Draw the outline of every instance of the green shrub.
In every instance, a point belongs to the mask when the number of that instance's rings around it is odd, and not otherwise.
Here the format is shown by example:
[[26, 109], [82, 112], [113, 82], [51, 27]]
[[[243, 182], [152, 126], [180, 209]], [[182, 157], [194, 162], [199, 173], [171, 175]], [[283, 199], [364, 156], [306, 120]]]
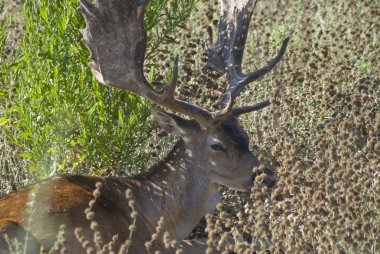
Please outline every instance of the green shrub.
[[[3, 94], [13, 91], [11, 101], [2, 101], [2, 105], [12, 102], [2, 115], [3, 122], [11, 121], [7, 124], [3, 124], [4, 129], [15, 146], [20, 149], [18, 155], [27, 160], [28, 168], [42, 178], [51, 175], [59, 173], [85, 172], [95, 174], [124, 173], [143, 168], [150, 156], [142, 150], [142, 144], [154, 126], [146, 120], [150, 113], [150, 103], [127, 92], [103, 86], [96, 81], [88, 67], [89, 52], [81, 41], [82, 36], [79, 29], [84, 27], [84, 19], [77, 10], [80, 1], [74, 0], [61, 1], [55, 0], [47, 0], [39, 1], [27, 0], [24, 4], [25, 33], [19, 53], [19, 58], [8, 64], [9, 68], [4, 78]], [[161, 0], [149, 5], [146, 18], [149, 35], [149, 42], [154, 48], [148, 47], [147, 55], [153, 57], [160, 49], [160, 45], [174, 42], [170, 35], [177, 32], [183, 25], [195, 1], [174, 1], [169, 5], [167, 0]]]

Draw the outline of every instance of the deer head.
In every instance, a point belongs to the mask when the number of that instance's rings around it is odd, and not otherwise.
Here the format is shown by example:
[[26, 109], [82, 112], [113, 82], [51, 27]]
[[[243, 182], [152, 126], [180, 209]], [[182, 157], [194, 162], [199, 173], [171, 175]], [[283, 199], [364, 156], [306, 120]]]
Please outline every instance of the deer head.
[[[95, 0], [93, 5], [86, 0], [81, 0], [81, 10], [85, 17], [87, 26], [84, 32], [84, 41], [90, 50], [93, 61], [92, 68], [94, 74], [101, 83], [130, 91], [154, 102], [172, 113], [159, 109], [152, 110], [153, 114], [165, 130], [181, 137], [192, 155], [200, 165], [204, 174], [217, 183], [239, 190], [247, 190], [251, 185], [255, 175], [251, 170], [260, 163], [250, 151], [248, 146], [249, 142], [247, 135], [239, 125], [237, 119], [239, 115], [261, 109], [271, 104], [269, 99], [255, 104], [241, 107], [233, 106], [239, 94], [248, 84], [269, 72], [283, 58], [289, 38], [285, 39], [277, 56], [262, 68], [247, 74], [242, 73], [242, 61], [250, 20], [256, 1], [250, 0], [232, 1], [226, 0], [220, 1], [221, 13], [217, 43], [213, 45], [211, 31], [206, 51], [208, 55], [208, 67], [222, 74], [226, 73], [229, 85], [222, 97], [219, 110], [211, 112], [192, 103], [181, 100], [174, 97], [178, 76], [178, 55], [173, 61], [172, 77], [168, 83], [148, 82], [143, 73], [143, 66], [146, 47], [146, 33], [143, 26], [144, 9], [149, 1]], [[186, 119], [174, 113], [179, 113], [188, 116], [191, 120]]]
[[196, 120], [187, 120], [176, 115], [160, 110], [154, 109], [153, 114], [163, 128], [167, 131], [175, 134], [181, 137], [185, 143], [191, 156], [195, 159], [194, 163], [197, 164], [195, 168], [199, 169], [204, 177], [209, 178], [211, 182], [223, 185], [233, 189], [245, 191], [251, 188], [254, 177], [252, 171], [254, 167], [259, 165], [258, 161], [249, 150], [248, 143], [249, 145], [248, 136], [242, 128], [237, 123], [236, 119], [232, 117], [231, 118], [221, 119], [207, 127], [203, 127]]

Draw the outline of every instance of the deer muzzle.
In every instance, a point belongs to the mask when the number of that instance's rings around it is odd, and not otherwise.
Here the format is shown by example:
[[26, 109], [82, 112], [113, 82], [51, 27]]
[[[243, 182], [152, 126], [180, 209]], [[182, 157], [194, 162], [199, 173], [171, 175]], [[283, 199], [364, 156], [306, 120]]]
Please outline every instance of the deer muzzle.
[[262, 182], [263, 185], [269, 188], [275, 187], [274, 186], [276, 182], [276, 176], [273, 170], [269, 169], [270, 168], [265, 168], [263, 173], [265, 174], [265, 177], [263, 181]]
[[250, 188], [252, 187], [257, 176], [264, 174], [265, 175], [262, 181], [261, 182], [262, 185], [267, 187], [270, 188], [274, 187], [274, 186], [276, 182], [276, 176], [272, 169], [266, 168], [262, 171], [257, 171], [252, 174], [250, 181]]

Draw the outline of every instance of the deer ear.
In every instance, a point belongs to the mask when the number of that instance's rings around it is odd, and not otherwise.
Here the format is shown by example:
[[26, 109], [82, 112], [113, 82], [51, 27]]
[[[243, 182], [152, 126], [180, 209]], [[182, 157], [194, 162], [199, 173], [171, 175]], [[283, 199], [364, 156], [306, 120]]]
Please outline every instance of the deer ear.
[[174, 114], [166, 112], [166, 111], [159, 109], [155, 108], [151, 110], [151, 111], [153, 115], [163, 129], [168, 132], [179, 136], [186, 140], [194, 131], [195, 124], [194, 121], [188, 120]]

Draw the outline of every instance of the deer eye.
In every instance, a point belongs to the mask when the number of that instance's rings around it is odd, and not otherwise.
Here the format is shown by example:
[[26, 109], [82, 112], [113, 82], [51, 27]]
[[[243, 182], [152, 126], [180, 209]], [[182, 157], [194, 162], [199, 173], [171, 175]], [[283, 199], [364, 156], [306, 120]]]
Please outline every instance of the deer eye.
[[222, 145], [217, 144], [213, 144], [210, 146], [212, 150], [217, 151], [225, 151], [225, 150]]

